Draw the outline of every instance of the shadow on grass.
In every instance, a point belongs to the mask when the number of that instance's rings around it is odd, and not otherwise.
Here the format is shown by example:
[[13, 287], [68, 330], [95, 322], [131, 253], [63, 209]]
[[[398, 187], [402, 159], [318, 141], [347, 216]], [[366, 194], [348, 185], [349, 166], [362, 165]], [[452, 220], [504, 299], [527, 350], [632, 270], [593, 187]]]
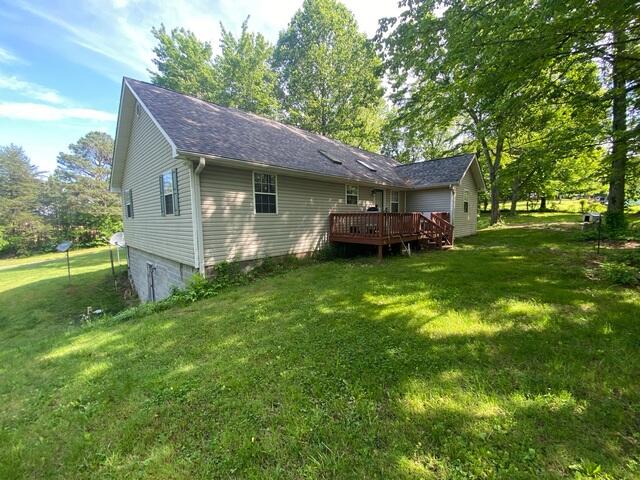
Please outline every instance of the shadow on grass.
[[618, 476], [628, 474], [627, 463], [637, 457], [638, 353], [640, 304], [624, 292], [589, 283], [580, 272], [580, 250], [556, 251], [568, 234], [504, 229], [488, 232], [462, 243], [457, 250], [390, 259], [381, 265], [369, 261], [335, 262], [314, 266], [225, 293], [218, 298], [158, 314], [131, 323], [98, 325], [54, 336], [46, 349], [21, 348], [5, 360], [18, 374], [28, 372], [26, 380], [13, 378], [14, 395], [3, 388], [2, 397], [12, 400], [3, 419], [14, 418], [14, 429], [0, 429], [0, 440], [15, 446], [0, 454], [0, 473], [17, 472], [24, 475], [61, 474], [169, 477], [357, 477], [399, 478], [428, 477], [557, 478], [571, 474], [567, 465], [591, 461]]

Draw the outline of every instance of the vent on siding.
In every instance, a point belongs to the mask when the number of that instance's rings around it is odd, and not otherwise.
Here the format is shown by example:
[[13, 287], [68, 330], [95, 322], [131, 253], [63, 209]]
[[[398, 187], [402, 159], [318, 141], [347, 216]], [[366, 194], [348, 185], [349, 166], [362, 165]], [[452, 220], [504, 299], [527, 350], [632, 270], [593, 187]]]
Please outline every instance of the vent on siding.
[[139, 117], [141, 113], [141, 107], [139, 103], [136, 103], [135, 110], [136, 116]]
[[356, 162], [363, 166], [369, 170], [373, 172], [376, 172], [376, 168], [375, 168], [370, 164], [369, 163], [359, 159], [356, 159]]
[[337, 159], [327, 152], [323, 150], [318, 150], [319, 153], [329, 160], [335, 164], [341, 165], [342, 163], [343, 162]]

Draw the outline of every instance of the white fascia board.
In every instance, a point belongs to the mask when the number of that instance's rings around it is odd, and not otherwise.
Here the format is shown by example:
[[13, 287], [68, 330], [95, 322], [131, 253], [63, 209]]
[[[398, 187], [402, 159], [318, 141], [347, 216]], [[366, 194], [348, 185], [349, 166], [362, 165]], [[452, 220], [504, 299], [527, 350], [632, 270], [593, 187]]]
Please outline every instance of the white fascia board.
[[114, 187], [113, 185], [114, 171], [117, 158], [116, 153], [117, 153], [119, 144], [118, 143], [121, 136], [120, 130], [121, 128], [121, 120], [124, 96], [125, 88], [124, 89], [125, 84], [123, 79], [121, 90], [119, 105], [116, 128], [116, 133], [112, 156], [112, 161], [109, 182], [109, 189], [111, 192], [120, 193], [121, 191], [121, 187]]
[[170, 146], [172, 151], [172, 157], [176, 158], [178, 154], [176, 146], [166, 132], [160, 125], [144, 103], [135, 92], [125, 79], [124, 82], [136, 100], [141, 106], [161, 133]]

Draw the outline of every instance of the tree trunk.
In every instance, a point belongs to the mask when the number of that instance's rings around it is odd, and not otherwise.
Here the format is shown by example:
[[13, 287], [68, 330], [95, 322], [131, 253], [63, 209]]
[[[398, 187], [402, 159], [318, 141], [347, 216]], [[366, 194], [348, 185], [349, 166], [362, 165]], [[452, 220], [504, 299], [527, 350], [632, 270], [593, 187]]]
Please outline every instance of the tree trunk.
[[540, 205], [539, 210], [541, 211], [545, 211], [547, 210], [546, 201], [546, 196], [542, 196], [541, 198], [540, 196]]
[[491, 152], [485, 137], [481, 137], [482, 148], [489, 170], [489, 174], [491, 198], [491, 205], [490, 224], [493, 225], [499, 221], [500, 217], [499, 193], [498, 176], [504, 143], [504, 139], [502, 137], [498, 137], [496, 144], [496, 151], [492, 160]]
[[612, 103], [612, 138], [611, 165], [607, 215], [607, 222], [613, 227], [618, 227], [624, 225], [625, 179], [628, 153], [627, 126], [627, 108], [626, 75], [623, 63], [626, 36], [623, 29], [614, 32], [613, 36], [614, 42], [612, 68], [613, 87], [612, 92], [613, 96]]
[[510, 211], [511, 215], [515, 215], [517, 212], [517, 204], [519, 196], [519, 182], [516, 176], [513, 181], [512, 187], [511, 198], [511, 204]]

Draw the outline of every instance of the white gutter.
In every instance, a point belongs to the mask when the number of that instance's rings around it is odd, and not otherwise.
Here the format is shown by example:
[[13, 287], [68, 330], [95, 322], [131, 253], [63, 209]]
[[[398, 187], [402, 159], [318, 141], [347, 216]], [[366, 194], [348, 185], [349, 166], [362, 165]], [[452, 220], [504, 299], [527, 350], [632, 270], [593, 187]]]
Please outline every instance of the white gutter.
[[200, 175], [206, 164], [205, 157], [200, 157], [197, 166], [193, 169], [193, 162], [187, 161], [189, 166], [190, 176], [192, 215], [192, 227], [194, 238], [194, 262], [200, 273], [204, 278], [205, 274], [203, 229], [202, 216], [202, 208]]

